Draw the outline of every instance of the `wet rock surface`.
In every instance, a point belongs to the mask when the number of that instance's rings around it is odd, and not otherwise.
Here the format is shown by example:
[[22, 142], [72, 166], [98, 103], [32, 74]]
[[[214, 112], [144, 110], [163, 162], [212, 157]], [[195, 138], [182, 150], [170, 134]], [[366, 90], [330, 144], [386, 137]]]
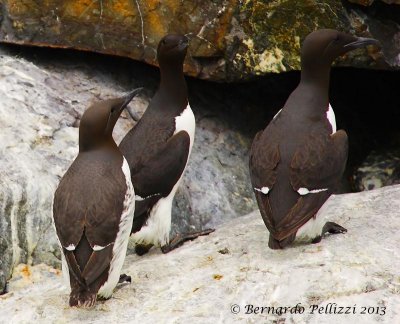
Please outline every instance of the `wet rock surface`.
[[[65, 323], [102, 323], [106, 322], [121, 323], [139, 322], [144, 323], [186, 323], [190, 321], [196, 323], [319, 323], [397, 323], [400, 316], [400, 259], [399, 250], [400, 238], [398, 234], [400, 202], [400, 185], [377, 190], [353, 194], [332, 196], [320, 211], [320, 216], [339, 223], [349, 230], [344, 235], [328, 235], [318, 244], [298, 245], [282, 250], [272, 250], [268, 248], [268, 234], [259, 213], [255, 212], [222, 225], [216, 232], [188, 243], [166, 255], [154, 249], [142, 258], [132, 254], [126, 258], [123, 271], [132, 277], [132, 284], [119, 287], [110, 300], [98, 302], [92, 310], [68, 308], [68, 292], [63, 285], [61, 272], [43, 264], [35, 267], [18, 266], [10, 283], [10, 293], [0, 297], [0, 322], [31, 323], [31, 322], [52, 323], [61, 321]], [[296, 307], [304, 307], [303, 313], [279, 313], [278, 307]], [[246, 304], [255, 307], [275, 307], [263, 313], [247, 312]], [[339, 308], [329, 310], [331, 303], [336, 303], [336, 307], [350, 307], [350, 314], [339, 314]]]
[[300, 69], [300, 45], [306, 35], [318, 28], [332, 28], [355, 33], [360, 36], [378, 38], [383, 44], [383, 54], [374, 49], [362, 50], [351, 53], [338, 62], [339, 65], [369, 68], [394, 69], [399, 68], [399, 20], [392, 10], [373, 5], [367, 8], [337, 0], [313, 1], [276, 0], [270, 1], [251, 0], [245, 1], [221, 0], [211, 1], [145, 1], [141, 0], [129, 1], [54, 0], [38, 3], [32, 0], [6, 0], [0, 3], [1, 20], [0, 25], [0, 41], [11, 43], [42, 46], [72, 48], [128, 57], [156, 65], [156, 49], [159, 40], [167, 33], [191, 34], [192, 39], [188, 56], [185, 66], [185, 72], [189, 75], [210, 80], [237, 81], [273, 72], [282, 72]]

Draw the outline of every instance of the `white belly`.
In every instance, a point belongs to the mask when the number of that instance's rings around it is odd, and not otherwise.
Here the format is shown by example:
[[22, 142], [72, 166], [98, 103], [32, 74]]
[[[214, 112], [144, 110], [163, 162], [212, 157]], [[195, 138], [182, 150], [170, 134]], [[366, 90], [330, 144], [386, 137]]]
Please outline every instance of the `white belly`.
[[324, 217], [318, 213], [317, 213], [316, 217], [311, 218], [310, 220], [301, 227], [298, 230], [296, 234], [295, 242], [310, 242], [316, 238], [321, 235], [324, 224], [325, 225], [326, 221]]
[[100, 288], [98, 294], [99, 295], [105, 298], [111, 297], [113, 290], [118, 283], [120, 274], [126, 254], [130, 234], [132, 227], [135, 203], [134, 195], [134, 189], [132, 184], [129, 166], [125, 158], [123, 160], [122, 170], [125, 176], [127, 187], [127, 189], [123, 206], [123, 212], [121, 216], [118, 232], [113, 248], [113, 256], [111, 262], [107, 281]]
[[[137, 232], [132, 235], [131, 238], [136, 244], [151, 244], [158, 247], [169, 243], [169, 235], [171, 227], [171, 212], [173, 199], [183, 176], [184, 172], [183, 171], [181, 176], [167, 197], [160, 199], [151, 210], [150, 215], [145, 225]], [[189, 134], [190, 140], [189, 155], [184, 170], [186, 170], [187, 164], [190, 157], [195, 135], [195, 118], [189, 104], [182, 113], [181, 115], [175, 118], [176, 127], [175, 130], [174, 135], [183, 130]]]

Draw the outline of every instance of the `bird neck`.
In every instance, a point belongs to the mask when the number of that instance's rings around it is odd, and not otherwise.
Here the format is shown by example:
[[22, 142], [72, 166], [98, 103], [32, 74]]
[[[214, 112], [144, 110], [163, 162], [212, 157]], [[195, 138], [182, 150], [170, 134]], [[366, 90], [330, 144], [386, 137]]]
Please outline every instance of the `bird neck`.
[[330, 67], [316, 69], [315, 66], [311, 69], [303, 66], [301, 73], [301, 80], [298, 86], [289, 98], [286, 105], [287, 109], [299, 111], [304, 118], [318, 118], [322, 114], [326, 114], [329, 104], [329, 87]]
[[327, 97], [329, 92], [330, 74], [331, 66], [326, 64], [315, 64], [315, 62], [312, 66], [302, 65], [300, 85], [307, 88], [316, 89], [320, 93], [326, 94]]
[[187, 100], [187, 87], [186, 82], [183, 71], [183, 64], [166, 64], [164, 65], [160, 65], [160, 71], [161, 77], [159, 91], [162, 93], [168, 93], [168, 98], [175, 98], [178, 104]]
[[112, 137], [101, 141], [95, 140], [97, 141], [93, 141], [93, 140], [89, 138], [88, 140], [84, 137], [80, 137], [79, 140], [79, 152], [87, 152], [93, 150], [99, 150], [99, 149], [107, 151], [118, 151], [118, 147]]

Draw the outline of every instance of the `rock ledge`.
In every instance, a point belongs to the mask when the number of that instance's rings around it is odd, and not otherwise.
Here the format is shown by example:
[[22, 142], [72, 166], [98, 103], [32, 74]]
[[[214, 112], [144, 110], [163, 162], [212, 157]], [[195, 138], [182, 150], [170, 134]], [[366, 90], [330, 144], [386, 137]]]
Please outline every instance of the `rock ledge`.
[[[312, 245], [300, 245], [281, 251], [274, 251], [267, 248], [268, 236], [258, 211], [228, 222], [208, 237], [202, 237], [166, 255], [154, 249], [145, 257], [128, 256], [125, 262], [124, 272], [132, 276], [132, 284], [120, 287], [109, 302], [100, 302], [91, 310], [71, 309], [67, 307], [68, 294], [62, 284], [60, 272], [44, 265], [29, 267], [21, 265], [15, 271], [9, 286], [10, 293], [0, 297], [0, 322], [29, 323], [36, 321], [43, 323], [70, 323], [78, 321], [84, 323], [130, 323], [135, 322], [186, 323], [190, 321], [197, 323], [231, 323], [238, 320], [249, 323], [271, 322], [276, 323], [398, 323], [400, 318], [400, 237], [398, 233], [400, 222], [400, 185], [367, 192], [332, 196], [320, 211], [327, 219], [338, 222], [348, 229], [348, 234], [325, 237], [320, 244]], [[300, 302], [305, 309], [304, 314], [245, 314], [246, 305], [280, 307], [293, 307]], [[334, 309], [328, 303], [336, 303], [340, 306], [354, 307], [356, 314], [345, 315], [333, 314]], [[361, 314], [363, 307], [372, 307], [381, 311], [385, 306], [385, 315]], [[311, 315], [312, 304], [326, 307], [320, 315], [317, 310]]]

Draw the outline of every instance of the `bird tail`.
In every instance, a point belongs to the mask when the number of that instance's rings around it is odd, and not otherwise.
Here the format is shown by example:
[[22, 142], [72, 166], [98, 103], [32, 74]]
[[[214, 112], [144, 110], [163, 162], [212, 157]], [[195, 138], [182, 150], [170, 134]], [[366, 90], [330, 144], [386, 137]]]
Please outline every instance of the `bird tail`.
[[69, 302], [70, 307], [75, 307], [88, 308], [93, 307], [97, 299], [97, 294], [96, 292], [92, 292], [89, 290], [83, 290], [82, 289], [75, 291], [71, 291]]
[[283, 249], [294, 241], [296, 237], [296, 233], [294, 234], [292, 234], [286, 238], [280, 241], [274, 238], [272, 234], [270, 234], [269, 239], [268, 246], [272, 249]]

